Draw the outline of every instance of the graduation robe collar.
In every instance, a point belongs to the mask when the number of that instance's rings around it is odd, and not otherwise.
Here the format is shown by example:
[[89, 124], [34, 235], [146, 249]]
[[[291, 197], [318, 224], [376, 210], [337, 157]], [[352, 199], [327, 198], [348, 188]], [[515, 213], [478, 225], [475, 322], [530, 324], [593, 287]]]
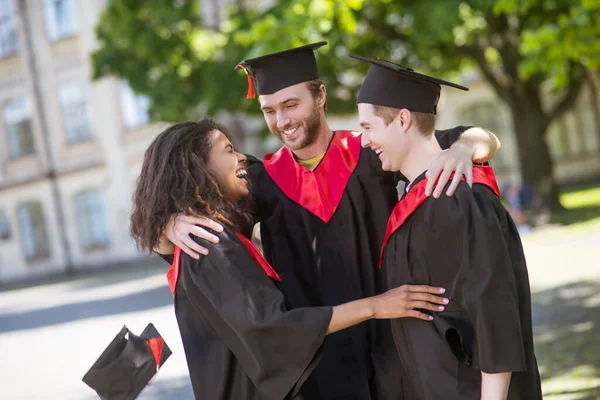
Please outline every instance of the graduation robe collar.
[[[281, 280], [279, 276], [269, 263], [264, 258], [260, 252], [252, 242], [239, 232], [235, 232], [237, 237], [247, 249], [250, 255], [260, 267], [267, 276], [278, 281]], [[166, 275], [172, 295], [175, 296], [176, 287], [180, 269], [181, 261], [181, 250], [179, 247], [175, 247], [173, 262], [172, 261], [171, 267]]]
[[286, 146], [273, 154], [268, 154], [263, 158], [263, 163], [267, 172], [282, 192], [291, 200], [295, 202], [313, 214], [326, 223], [330, 220], [339, 205], [349, 179], [359, 161], [361, 146], [360, 132], [346, 131], [336, 131], [329, 146], [323, 158], [315, 170], [311, 171], [304, 167], [296, 161], [292, 152]]
[[[389, 239], [394, 232], [399, 229], [412, 213], [421, 206], [424, 201], [429, 197], [425, 195], [425, 189], [428, 181], [425, 177], [425, 172], [413, 181], [408, 192], [403, 195], [393, 210], [388, 221], [380, 255], [379, 269], [382, 267], [384, 251], [386, 245]], [[485, 185], [489, 188], [500, 198], [500, 193], [496, 179], [493, 170], [491, 166], [477, 166], [473, 168], [473, 183]], [[465, 180], [463, 175], [462, 179]]]

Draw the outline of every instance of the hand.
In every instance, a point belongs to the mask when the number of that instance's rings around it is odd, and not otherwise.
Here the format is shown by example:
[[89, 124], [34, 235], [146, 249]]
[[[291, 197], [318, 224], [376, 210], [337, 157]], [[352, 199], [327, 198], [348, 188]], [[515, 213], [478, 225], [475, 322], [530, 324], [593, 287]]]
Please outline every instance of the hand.
[[445, 308], [440, 304], [447, 304], [450, 300], [436, 295], [444, 293], [446, 289], [432, 287], [424, 285], [404, 285], [374, 297], [373, 311], [375, 319], [389, 319], [405, 317], [410, 317], [425, 320], [432, 320], [433, 317], [422, 312], [414, 310], [415, 308], [440, 312]]
[[194, 241], [190, 236], [191, 234], [214, 243], [219, 243], [219, 238], [196, 225], [200, 225], [218, 232], [224, 231], [222, 226], [216, 222], [208, 218], [204, 217], [187, 216], [182, 214], [178, 214], [171, 217], [165, 229], [165, 234], [170, 241], [184, 252], [195, 259], [199, 259], [199, 254], [208, 254], [208, 250]]
[[468, 185], [472, 188], [472, 169], [473, 167], [471, 158], [473, 153], [472, 147], [467, 144], [457, 142], [447, 150], [444, 151], [441, 156], [437, 158], [429, 168], [426, 174], [428, 180], [425, 193], [428, 197], [432, 194], [434, 183], [438, 180], [433, 196], [435, 198], [439, 198], [452, 173], [455, 173], [451, 184], [446, 192], [447, 196], [452, 196], [458, 186], [463, 175], [465, 176]]

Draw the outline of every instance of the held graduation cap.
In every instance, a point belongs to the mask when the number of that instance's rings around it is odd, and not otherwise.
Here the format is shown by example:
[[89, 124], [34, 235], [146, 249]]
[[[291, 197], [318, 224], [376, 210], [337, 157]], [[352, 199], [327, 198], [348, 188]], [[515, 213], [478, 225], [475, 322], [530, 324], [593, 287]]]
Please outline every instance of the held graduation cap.
[[350, 57], [371, 63], [371, 67], [358, 94], [357, 103], [364, 103], [389, 107], [399, 109], [407, 109], [415, 112], [435, 114], [442, 85], [448, 86], [467, 91], [466, 87], [450, 82], [418, 73], [411, 69], [403, 67], [388, 61], [364, 57], [356, 55], [350, 55]]
[[125, 325], [81, 380], [97, 392], [102, 400], [132, 400], [136, 398], [155, 375], [172, 353], [152, 323], [149, 323], [140, 336], [132, 334]]
[[244, 60], [239, 63], [235, 69], [243, 69], [247, 75], [249, 87], [248, 91], [247, 98], [252, 98], [256, 97], [255, 85], [259, 95], [265, 95], [272, 94], [284, 88], [300, 83], [320, 78], [319, 77], [318, 70], [316, 61], [314, 51], [328, 43], [324, 41], [303, 46]]

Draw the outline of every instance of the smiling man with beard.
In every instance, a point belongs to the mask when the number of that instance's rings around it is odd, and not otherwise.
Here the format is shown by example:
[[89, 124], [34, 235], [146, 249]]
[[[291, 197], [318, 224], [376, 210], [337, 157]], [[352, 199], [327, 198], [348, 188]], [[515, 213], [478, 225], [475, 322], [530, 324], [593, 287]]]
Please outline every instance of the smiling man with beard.
[[[238, 67], [244, 69], [249, 77], [249, 98], [258, 92], [260, 106], [270, 131], [285, 144], [278, 152], [266, 155], [262, 162], [249, 156], [248, 169], [254, 203], [253, 222], [260, 222], [261, 234], [265, 257], [281, 277], [281, 287], [290, 308], [335, 305], [380, 293], [385, 284], [377, 268], [387, 220], [398, 199], [396, 187], [401, 178], [399, 174], [384, 172], [375, 153], [361, 147], [360, 132], [345, 130], [331, 131], [325, 119], [326, 87], [319, 78], [314, 51], [326, 43], [321, 42], [242, 61]], [[388, 365], [376, 371], [375, 366], [386, 365], [380, 361], [390, 353], [391, 334], [387, 322], [371, 321], [326, 337], [320, 363], [303, 388], [305, 399], [395, 399], [402, 377], [396, 365]], [[471, 180], [472, 160], [480, 162], [491, 158], [497, 149], [497, 138], [482, 129], [457, 127], [450, 130], [435, 132], [442, 148], [451, 148], [437, 159], [438, 171], [444, 169], [434, 195], [439, 196], [451, 173], [457, 171], [449, 195], [463, 174]], [[207, 239], [216, 239], [197, 224], [218, 229], [214, 222], [179, 214], [171, 219], [164, 232], [170, 241], [192, 256], [207, 251], [190, 238], [190, 234]], [[173, 245], [163, 245], [155, 251], [165, 254], [173, 251]]]

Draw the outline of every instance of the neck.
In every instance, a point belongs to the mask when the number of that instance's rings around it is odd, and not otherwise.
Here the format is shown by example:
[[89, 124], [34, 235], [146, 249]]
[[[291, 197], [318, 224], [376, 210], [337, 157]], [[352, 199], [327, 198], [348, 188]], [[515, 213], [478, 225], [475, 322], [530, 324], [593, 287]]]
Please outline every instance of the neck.
[[318, 156], [326, 152], [330, 142], [332, 135], [332, 131], [327, 124], [324, 117], [322, 117], [321, 122], [318, 129], [318, 133], [312, 143], [307, 146], [297, 150], [293, 152], [297, 159], [304, 160], [310, 159]]
[[401, 166], [400, 171], [411, 183], [420, 175], [429, 168], [430, 165], [441, 155], [442, 151], [433, 133], [429, 137], [425, 138], [421, 133], [415, 132], [412, 146], [409, 153], [405, 158]]

